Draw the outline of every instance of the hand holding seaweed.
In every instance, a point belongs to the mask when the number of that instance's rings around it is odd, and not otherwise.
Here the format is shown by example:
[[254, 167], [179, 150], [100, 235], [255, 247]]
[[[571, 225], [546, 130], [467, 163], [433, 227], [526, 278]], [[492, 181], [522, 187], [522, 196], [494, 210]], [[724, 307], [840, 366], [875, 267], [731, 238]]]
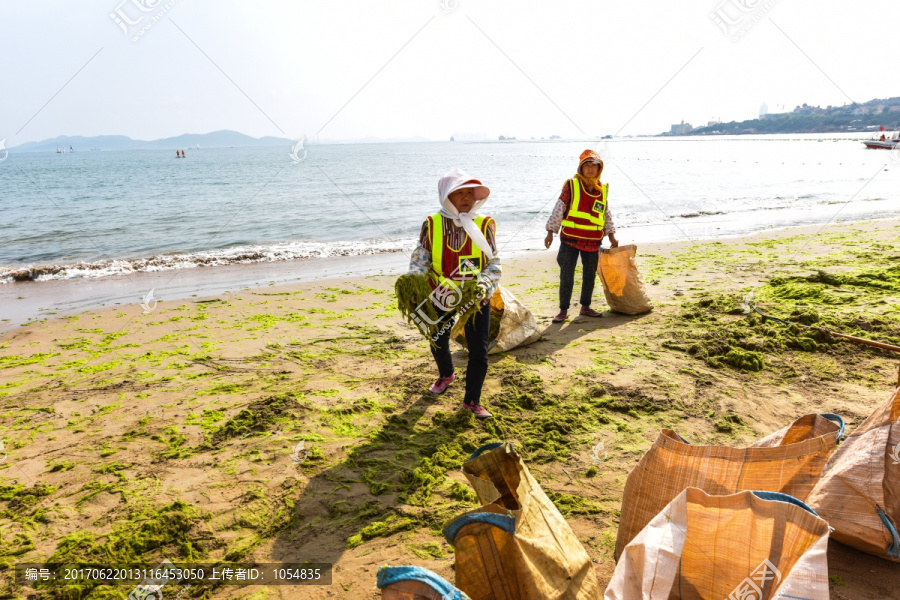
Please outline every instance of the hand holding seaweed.
[[437, 310], [432, 298], [433, 293], [425, 275], [407, 274], [398, 277], [395, 287], [398, 304], [398, 309], [410, 324], [416, 325], [429, 340], [433, 344], [440, 333], [443, 323], [452, 318], [452, 313], [456, 312], [459, 316], [461, 328], [480, 310], [480, 301], [485, 295], [485, 289], [474, 279], [463, 282], [442, 282], [442, 285], [460, 285], [460, 291], [450, 293], [448, 300], [448, 313], [442, 318], [438, 316]]

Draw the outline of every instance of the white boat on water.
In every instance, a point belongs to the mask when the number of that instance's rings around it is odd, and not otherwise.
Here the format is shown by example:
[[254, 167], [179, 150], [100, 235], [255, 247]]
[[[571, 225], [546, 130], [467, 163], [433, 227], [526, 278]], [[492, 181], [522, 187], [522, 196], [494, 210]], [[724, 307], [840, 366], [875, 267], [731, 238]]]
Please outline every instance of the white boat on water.
[[886, 149], [891, 150], [900, 143], [900, 131], [896, 131], [889, 133], [885, 131], [881, 131], [873, 136], [870, 140], [864, 140], [861, 142], [865, 145], [867, 149]]

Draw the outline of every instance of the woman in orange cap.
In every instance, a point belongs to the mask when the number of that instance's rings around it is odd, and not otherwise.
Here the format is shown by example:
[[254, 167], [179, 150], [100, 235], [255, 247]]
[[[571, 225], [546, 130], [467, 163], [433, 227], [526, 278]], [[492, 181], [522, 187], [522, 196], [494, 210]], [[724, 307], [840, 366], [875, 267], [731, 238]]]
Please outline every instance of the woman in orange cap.
[[546, 225], [545, 247], [549, 248], [552, 243], [554, 234], [560, 231], [560, 247], [557, 258], [561, 270], [560, 295], [560, 312], [552, 321], [558, 323], [567, 320], [574, 283], [574, 274], [580, 253], [583, 269], [583, 278], [580, 300], [581, 306], [580, 315], [599, 318], [603, 314], [590, 308], [602, 240], [605, 235], [609, 236], [611, 247], [618, 247], [612, 216], [607, 207], [608, 185], [601, 183], [600, 178], [604, 165], [598, 154], [592, 150], [585, 150], [581, 155], [576, 175], [565, 183], [558, 201]]

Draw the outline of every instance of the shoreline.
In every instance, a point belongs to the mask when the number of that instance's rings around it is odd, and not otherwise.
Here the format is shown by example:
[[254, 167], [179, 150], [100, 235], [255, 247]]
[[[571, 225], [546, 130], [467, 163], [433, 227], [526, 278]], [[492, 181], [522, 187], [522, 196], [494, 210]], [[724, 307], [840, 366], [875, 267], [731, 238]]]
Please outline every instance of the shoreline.
[[[60, 318], [106, 307], [140, 305], [151, 289], [155, 300], [161, 302], [210, 297], [240, 290], [287, 286], [320, 281], [339, 281], [363, 278], [374, 275], [400, 275], [408, 264], [408, 252], [398, 251], [367, 255], [342, 256], [176, 269], [161, 271], [42, 281], [29, 281], [0, 284], [0, 305], [5, 306], [0, 321], [0, 339], [26, 324], [50, 317]], [[735, 243], [760, 237], [810, 234], [836, 227], [900, 223], [900, 218], [892, 218], [843, 221], [821, 224], [772, 227], [752, 233], [688, 239], [679, 231], [679, 239], [667, 239], [656, 242], [646, 242], [648, 226], [633, 227], [645, 233], [621, 238], [621, 244], [636, 243], [641, 251], [663, 252], [686, 245], [717, 243]], [[505, 261], [516, 262], [544, 253], [554, 256], [559, 243], [557, 237], [551, 249], [522, 249], [506, 251]], [[672, 228], [672, 224], [662, 224], [659, 228]], [[621, 227], [620, 232], [629, 232], [629, 227]]]

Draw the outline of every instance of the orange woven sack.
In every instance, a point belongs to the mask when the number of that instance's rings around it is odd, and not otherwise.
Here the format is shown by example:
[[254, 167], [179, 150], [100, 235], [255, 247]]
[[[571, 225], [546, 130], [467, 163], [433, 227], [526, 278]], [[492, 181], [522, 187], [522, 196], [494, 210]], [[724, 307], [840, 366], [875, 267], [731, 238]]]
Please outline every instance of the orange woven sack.
[[900, 386], [887, 401], [857, 428], [837, 450], [825, 466], [822, 476], [809, 497], [809, 504], [834, 528], [832, 538], [863, 551], [889, 560], [900, 561], [900, 541], [897, 530], [900, 525]]
[[668, 504], [625, 548], [604, 596], [605, 600], [789, 600], [829, 600], [829, 590], [827, 556], [829, 525], [803, 503], [785, 494], [747, 491], [725, 496], [712, 496], [696, 488], [688, 488]]
[[746, 490], [781, 492], [803, 501], [807, 498], [843, 433], [843, 421], [836, 415], [810, 415], [802, 417], [789, 426], [761, 440], [748, 448], [691, 445], [671, 430], [665, 429], [628, 476], [624, 491], [615, 555], [617, 561], [626, 545], [671, 501], [688, 487], [696, 487], [715, 495], [727, 495]]
[[494, 443], [480, 448], [462, 467], [483, 506], [460, 516], [445, 528], [444, 536], [455, 549], [455, 586], [474, 600], [593, 600], [601, 597], [601, 589], [588, 554], [568, 524], [537, 483], [509, 443]]
[[625, 245], [600, 252], [598, 270], [608, 305], [613, 311], [631, 315], [646, 313], [652, 310], [652, 305], [646, 294], [645, 288], [635, 261], [636, 251], [636, 245]]

